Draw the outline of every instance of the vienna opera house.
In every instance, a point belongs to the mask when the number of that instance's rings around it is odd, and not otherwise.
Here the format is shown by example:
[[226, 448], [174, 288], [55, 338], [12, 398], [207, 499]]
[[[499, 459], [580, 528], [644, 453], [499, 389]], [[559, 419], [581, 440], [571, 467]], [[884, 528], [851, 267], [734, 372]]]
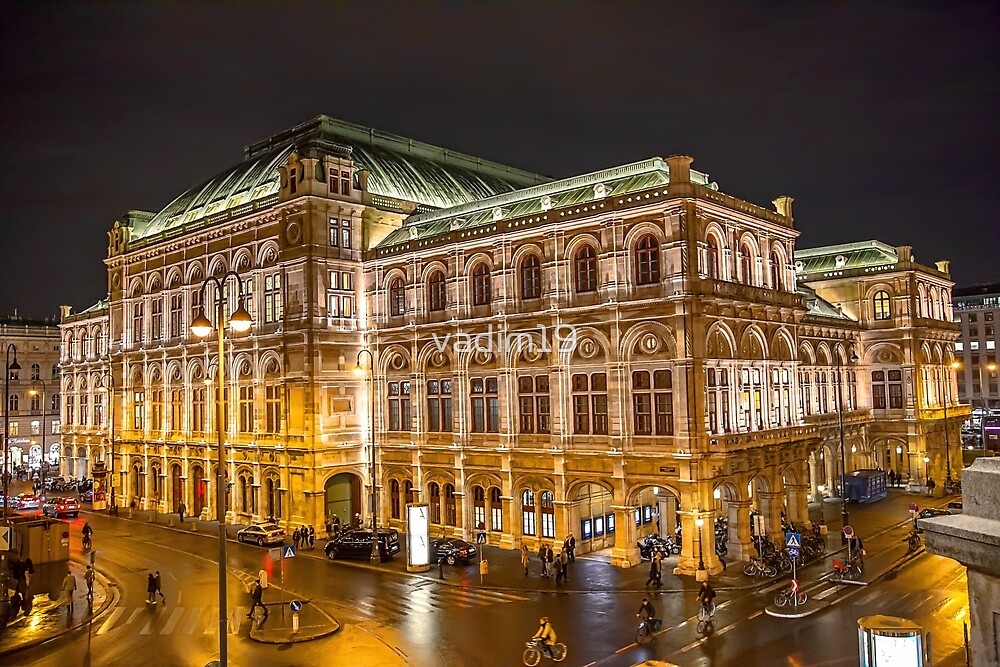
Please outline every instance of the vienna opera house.
[[[714, 519], [728, 520], [729, 554], [749, 555], [752, 511], [762, 514], [765, 532], [780, 539], [782, 517], [806, 523], [809, 502], [840, 494], [841, 470], [892, 469], [913, 487], [959, 475], [961, 460], [959, 430], [969, 408], [958, 405], [952, 364], [955, 339], [948, 261], [919, 263], [909, 247], [868, 240], [820, 248], [800, 248], [790, 196], [755, 204], [729, 194], [686, 156], [652, 157], [558, 180], [321, 115], [245, 148], [240, 161], [183, 193], [159, 211], [130, 210], [108, 225], [107, 294], [86, 311], [63, 310], [61, 328], [62, 475], [87, 476], [97, 463], [110, 468], [118, 506], [215, 516], [219, 421], [224, 432], [229, 522], [248, 523], [272, 517], [286, 526], [370, 518], [373, 486], [378, 524], [405, 530], [406, 503], [428, 502], [432, 534], [469, 537], [483, 529], [489, 543], [512, 549], [576, 536], [578, 552], [604, 551], [615, 566], [638, 563], [637, 537], [682, 526], [683, 546], [676, 571], [694, 572], [700, 542], [714, 544]], [[197, 317], [228, 318], [242, 307], [253, 321], [246, 333], [227, 327], [221, 361], [216, 331], [201, 339], [190, 328]], [[222, 370], [224, 410], [217, 413], [215, 383]], [[702, 555], [709, 572], [721, 568], [713, 548]]]

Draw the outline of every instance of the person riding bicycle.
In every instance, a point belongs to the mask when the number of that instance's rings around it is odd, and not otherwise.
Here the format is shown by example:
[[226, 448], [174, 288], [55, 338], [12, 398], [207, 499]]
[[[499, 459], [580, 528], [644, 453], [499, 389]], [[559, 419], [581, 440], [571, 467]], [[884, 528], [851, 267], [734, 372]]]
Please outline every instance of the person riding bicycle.
[[533, 639], [541, 639], [542, 645], [547, 655], [551, 658], [553, 654], [551, 648], [556, 642], [557, 639], [556, 634], [547, 617], [541, 617], [538, 631], [533, 635]]
[[646, 625], [651, 633], [653, 630], [653, 621], [655, 621], [656, 615], [655, 609], [651, 602], [645, 597], [644, 597], [638, 610], [636, 617], [641, 618], [645, 616], [642, 622]]
[[701, 586], [697, 594], [697, 601], [701, 604], [702, 608], [707, 615], [711, 615], [714, 611], [713, 599], [716, 595], [716, 593], [707, 580], [702, 582]]
[[87, 523], [84, 524], [82, 531], [84, 544], [92, 544], [92, 538], [93, 530], [88, 521]]

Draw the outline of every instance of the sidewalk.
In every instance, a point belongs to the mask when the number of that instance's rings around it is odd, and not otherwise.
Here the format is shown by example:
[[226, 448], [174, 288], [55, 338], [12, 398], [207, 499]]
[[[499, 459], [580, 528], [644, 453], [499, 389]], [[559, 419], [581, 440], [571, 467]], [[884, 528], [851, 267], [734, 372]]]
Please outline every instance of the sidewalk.
[[342, 627], [339, 623], [320, 608], [308, 601], [304, 601], [301, 610], [298, 614], [298, 629], [294, 629], [293, 616], [287, 603], [283, 604], [270, 602], [266, 604], [270, 615], [265, 620], [259, 612], [250, 627], [250, 638], [261, 643], [276, 644], [283, 644], [303, 642], [321, 638], [335, 633]]
[[81, 627], [103, 612], [112, 602], [111, 582], [98, 571], [94, 585], [94, 596], [92, 601], [87, 600], [84, 578], [85, 566], [71, 561], [69, 566], [77, 581], [77, 589], [74, 594], [74, 609], [72, 613], [67, 613], [67, 606], [61, 599], [51, 600], [47, 594], [34, 595], [32, 611], [26, 617], [22, 612], [9, 624], [0, 637], [0, 656], [7, 655], [42, 643]]

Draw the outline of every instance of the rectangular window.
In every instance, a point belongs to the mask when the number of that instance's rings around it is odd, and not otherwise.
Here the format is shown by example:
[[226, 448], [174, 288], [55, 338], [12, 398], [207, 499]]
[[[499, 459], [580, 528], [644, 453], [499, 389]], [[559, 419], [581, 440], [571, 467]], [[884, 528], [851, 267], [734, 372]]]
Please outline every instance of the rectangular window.
[[341, 184], [340, 189], [342, 195], [349, 196], [351, 192], [350, 173], [347, 171], [341, 171]]
[[171, 390], [170, 403], [170, 431], [177, 433], [183, 432], [183, 390]]
[[180, 336], [183, 328], [183, 294], [179, 293], [177, 294], [172, 294], [170, 298], [170, 323], [169, 336], [172, 338]]
[[353, 272], [349, 271], [341, 271], [340, 274], [340, 289], [347, 291], [353, 291]]
[[190, 430], [195, 433], [205, 432], [205, 406], [206, 388], [194, 386], [191, 391], [192, 393], [192, 402]]
[[338, 220], [335, 218], [330, 218], [328, 227], [329, 233], [329, 245], [332, 247], [339, 247], [340, 243], [339, 224]]
[[659, 370], [652, 373], [652, 380], [649, 371], [642, 370], [632, 372], [633, 415], [634, 435], [673, 435], [672, 375], [670, 370]]
[[330, 194], [340, 194], [339, 186], [338, 173], [338, 169], [334, 168], [330, 168], [328, 174], [328, 185]]
[[428, 401], [428, 432], [450, 432], [452, 428], [452, 385], [450, 379], [428, 381], [427, 385]]
[[499, 432], [499, 412], [498, 381], [496, 377], [486, 377], [484, 378], [475, 378], [470, 381], [473, 432], [480, 433], [490, 432], [494, 433]]
[[354, 307], [354, 298], [345, 296], [346, 297], [341, 297], [341, 318], [353, 318], [355, 314]]
[[265, 386], [265, 432], [269, 434], [277, 434], [281, 432], [282, 426], [282, 404], [281, 385], [275, 384], [269, 384]]
[[265, 276], [264, 281], [264, 319], [265, 323], [273, 323], [281, 321], [283, 317], [282, 280], [280, 272], [275, 272]]
[[389, 405], [389, 431], [411, 431], [410, 386], [410, 381], [392, 382], [388, 383]]
[[348, 249], [352, 248], [352, 229], [350, 220], [341, 220], [341, 242], [340, 247], [344, 249]]
[[152, 340], [158, 340], [162, 337], [163, 325], [163, 300], [161, 296], [155, 296], [151, 302], [151, 336]]
[[132, 332], [132, 340], [134, 344], [139, 344], [142, 342], [143, 330], [144, 310], [142, 302], [138, 302], [133, 305]]
[[607, 386], [606, 373], [595, 373], [588, 375], [584, 373], [576, 373], [571, 378], [571, 384], [573, 407], [573, 425], [575, 434], [584, 434], [605, 435], [608, 431], [607, 393]]
[[[145, 395], [143, 390], [135, 390], [133, 393], [133, 400], [132, 404], [133, 410], [133, 429], [137, 431], [144, 431], [145, 417], [145, 406], [144, 401]], [[70, 416], [72, 411], [72, 398], [67, 398], [67, 404], [69, 405], [68, 420], [70, 423], [74, 423]]]
[[241, 385], [239, 388], [239, 424], [240, 432], [245, 433], [252, 433], [254, 430], [254, 389], [253, 385]]
[[892, 370], [888, 372], [889, 405], [889, 409], [903, 409], [903, 389], [901, 371], [897, 370]]
[[328, 294], [328, 308], [327, 317], [331, 318], [335, 318], [339, 317], [340, 311], [340, 297], [336, 294]]
[[518, 378], [518, 384], [520, 423], [520, 432], [525, 433], [550, 433], [550, 411], [548, 374], [534, 376], [526, 375]]

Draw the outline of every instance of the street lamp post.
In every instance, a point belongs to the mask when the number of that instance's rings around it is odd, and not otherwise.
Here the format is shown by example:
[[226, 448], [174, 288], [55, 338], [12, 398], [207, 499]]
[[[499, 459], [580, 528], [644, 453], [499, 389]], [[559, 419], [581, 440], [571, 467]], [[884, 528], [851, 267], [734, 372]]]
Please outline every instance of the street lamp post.
[[109, 400], [107, 408], [109, 416], [110, 464], [109, 472], [110, 478], [110, 497], [109, 514], [117, 517], [118, 511], [116, 495], [117, 479], [115, 475], [115, 463], [116, 459], [115, 444], [115, 398], [116, 394], [114, 381], [113, 368], [110, 368], [103, 374], [101, 380], [101, 386], [107, 391]]
[[[6, 348], [5, 357], [4, 390], [4, 431], [3, 454], [4, 458], [3, 469], [3, 517], [5, 525], [11, 525], [8, 513], [8, 491], [10, 458], [9, 453], [9, 409], [10, 405], [9, 382], [11, 372], [19, 371], [21, 368], [17, 361], [17, 348], [13, 343], [9, 343]], [[8, 616], [9, 606], [9, 593], [7, 552], [3, 551], [0, 555], [0, 613], [5, 620]], [[11, 352], [13, 352], [13, 361], [11, 361]]]
[[902, 447], [899, 445], [897, 445], [896, 451], [898, 458], [898, 464], [899, 470], [897, 475], [897, 479], [901, 478], [902, 468]]
[[923, 460], [925, 464], [925, 484], [929, 484], [930, 479], [929, 472], [929, 464], [930, 460], [929, 456], [924, 456]]
[[[375, 408], [374, 385], [375, 358], [373, 352], [367, 348], [363, 348], [358, 352], [356, 366], [354, 370], [356, 375], [364, 375], [368, 385], [368, 396], [370, 425], [369, 464], [371, 488], [370, 503], [372, 534], [372, 548], [370, 556], [370, 563], [377, 566], [381, 561], [378, 551], [377, 517], [378, 509], [378, 502], [376, 476], [375, 441]], [[361, 363], [363, 354], [368, 356], [369, 365], [367, 374]]]
[[229, 323], [235, 332], [247, 332], [252, 325], [252, 317], [239, 302], [243, 295], [243, 281], [235, 271], [227, 271], [220, 279], [210, 275], [203, 283], [201, 304], [205, 303], [206, 287], [213, 286], [216, 306], [215, 326], [205, 315], [204, 306], [191, 325], [192, 332], [200, 338], [206, 338], [216, 327], [218, 344], [217, 389], [216, 401], [217, 407], [216, 421], [218, 441], [218, 460], [217, 499], [219, 582], [219, 646], [220, 650], [219, 665], [225, 667], [228, 663], [227, 647], [228, 627], [226, 578], [227, 555], [226, 534], [226, 501], [227, 489], [225, 473], [225, 457], [224, 434], [225, 413], [224, 374], [225, 361], [224, 352], [225, 328], [224, 319], [225, 283], [231, 277], [235, 278], [237, 289], [237, 309], [229, 316]]
[[[46, 383], [40, 379], [32, 380], [32, 387], [28, 392], [30, 396], [34, 397], [40, 394], [42, 415], [41, 422], [41, 451], [42, 453], [40, 466], [41, 476], [41, 496], [44, 502], [46, 497], [45, 488], [45, 479], [48, 468], [48, 463], [46, 459], [46, 425], [45, 421], [46, 413]], [[41, 386], [41, 392], [35, 388], [36, 384]]]
[[699, 559], [698, 569], [702, 571], [705, 570], [703, 559], [702, 532], [702, 528], [704, 524], [704, 520], [699, 514], [694, 521], [697, 529], [698, 535]]
[[[849, 514], [846, 495], [844, 491], [844, 484], [846, 476], [846, 463], [845, 436], [843, 415], [841, 362], [839, 353], [837, 356], [836, 372], [837, 376], [837, 405], [839, 432], [841, 467], [841, 473], [838, 487], [842, 505], [842, 526], [849, 526]], [[849, 360], [852, 364], [858, 361], [857, 355], [852, 350]], [[841, 538], [842, 544], [846, 543], [848, 537], [841, 530]]]

